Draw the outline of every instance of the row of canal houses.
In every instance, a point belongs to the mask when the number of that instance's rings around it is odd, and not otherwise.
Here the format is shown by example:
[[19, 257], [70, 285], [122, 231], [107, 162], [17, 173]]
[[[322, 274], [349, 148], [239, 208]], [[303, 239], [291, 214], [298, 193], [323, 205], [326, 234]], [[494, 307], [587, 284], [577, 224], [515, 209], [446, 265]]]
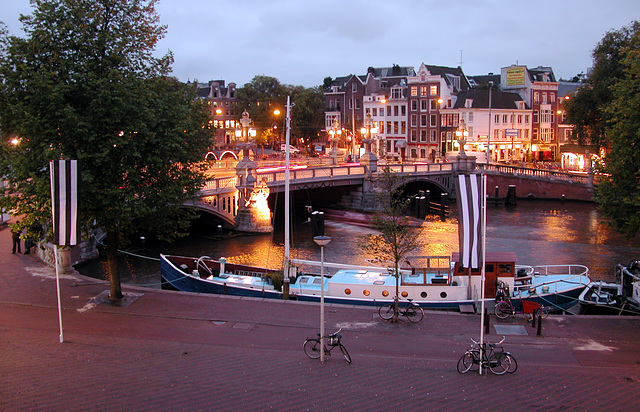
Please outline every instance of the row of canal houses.
[[459, 153], [460, 135], [464, 137], [465, 153], [476, 155], [479, 161], [485, 161], [489, 155], [493, 162], [529, 163], [539, 161], [555, 162], [565, 168], [579, 170], [584, 168], [585, 155], [589, 155], [588, 147], [578, 146], [571, 138], [571, 126], [565, 123], [563, 103], [580, 83], [557, 81], [550, 67], [529, 68], [520, 64], [502, 68], [500, 74], [467, 77], [461, 68], [427, 65], [423, 63], [419, 68], [397, 66], [378, 68], [370, 67], [365, 75], [349, 75], [336, 78], [325, 91], [326, 106], [325, 127], [327, 138], [339, 136], [336, 143], [350, 153], [355, 147], [353, 136], [357, 142], [364, 138], [372, 138], [372, 150], [379, 158], [434, 162], [443, 161]]

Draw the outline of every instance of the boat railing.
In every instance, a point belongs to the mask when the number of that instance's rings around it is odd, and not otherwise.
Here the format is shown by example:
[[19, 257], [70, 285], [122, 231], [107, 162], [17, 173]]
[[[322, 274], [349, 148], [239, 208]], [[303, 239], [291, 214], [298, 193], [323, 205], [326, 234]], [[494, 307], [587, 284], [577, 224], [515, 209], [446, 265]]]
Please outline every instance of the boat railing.
[[534, 288], [545, 287], [553, 287], [553, 292], [558, 292], [558, 283], [573, 283], [583, 285], [587, 285], [590, 281], [588, 274], [589, 268], [583, 265], [572, 265], [553, 265], [533, 266], [534, 270], [534, 276], [538, 277], [543, 276], [566, 275], [568, 276], [560, 280], [558, 279], [551, 279], [548, 281], [533, 284], [514, 285], [514, 292]]

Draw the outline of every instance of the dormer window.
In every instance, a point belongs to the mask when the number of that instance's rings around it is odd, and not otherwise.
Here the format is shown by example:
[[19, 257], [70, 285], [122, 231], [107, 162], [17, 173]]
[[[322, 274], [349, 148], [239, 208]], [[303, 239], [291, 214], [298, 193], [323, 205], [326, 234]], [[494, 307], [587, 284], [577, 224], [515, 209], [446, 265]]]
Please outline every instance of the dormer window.
[[472, 108], [473, 106], [473, 99], [466, 99], [465, 102], [465, 108]]

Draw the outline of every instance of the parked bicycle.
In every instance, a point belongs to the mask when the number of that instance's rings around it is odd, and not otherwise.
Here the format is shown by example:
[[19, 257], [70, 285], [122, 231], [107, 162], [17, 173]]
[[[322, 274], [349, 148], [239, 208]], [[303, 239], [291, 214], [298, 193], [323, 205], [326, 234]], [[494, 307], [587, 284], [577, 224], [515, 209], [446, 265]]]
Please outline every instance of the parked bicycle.
[[[409, 321], [415, 323], [419, 322], [423, 319], [424, 315], [424, 310], [420, 306], [420, 305], [412, 301], [412, 299], [408, 299], [407, 305], [403, 307], [398, 306], [398, 317], [401, 315], [406, 316]], [[378, 311], [381, 318], [385, 320], [389, 320], [395, 317], [396, 303], [396, 297], [394, 297], [394, 301], [387, 305], [380, 306]]]
[[[341, 329], [324, 337], [325, 344], [324, 347], [324, 354], [331, 356], [331, 351], [337, 347], [340, 351], [348, 363], [353, 362], [347, 350], [341, 342], [342, 337], [339, 333]], [[304, 343], [303, 346], [304, 351], [307, 356], [312, 359], [318, 359], [321, 355], [320, 351], [321, 347], [320, 333], [317, 333], [318, 338], [307, 338]]]
[[[496, 295], [496, 301], [494, 311], [497, 318], [501, 319], [505, 319], [510, 316], [514, 316], [519, 312], [515, 307], [512, 301], [508, 286], [504, 282], [499, 282]], [[522, 310], [520, 313], [527, 315], [531, 314], [534, 316], [540, 316], [544, 319], [546, 319], [549, 313], [547, 308], [541, 304], [524, 300], [520, 299]]]
[[481, 364], [484, 370], [489, 369], [493, 374], [500, 375], [508, 372], [513, 374], [517, 369], [517, 363], [515, 359], [509, 352], [505, 352], [502, 345], [506, 337], [503, 337], [502, 340], [496, 343], [486, 343], [481, 344], [472, 339], [473, 345], [462, 355], [457, 364], [457, 371], [462, 374], [472, 370], [478, 370]]

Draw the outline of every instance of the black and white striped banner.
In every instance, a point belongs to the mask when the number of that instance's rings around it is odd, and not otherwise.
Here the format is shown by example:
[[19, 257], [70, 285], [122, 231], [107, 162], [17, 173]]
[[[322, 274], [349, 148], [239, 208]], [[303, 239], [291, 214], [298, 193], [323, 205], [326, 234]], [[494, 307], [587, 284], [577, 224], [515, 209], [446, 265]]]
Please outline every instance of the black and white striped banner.
[[79, 168], [77, 160], [58, 160], [50, 162], [51, 191], [53, 224], [54, 234], [54, 244], [61, 246], [72, 246], [77, 244], [80, 240], [80, 229], [78, 223], [78, 194]]
[[482, 214], [483, 188], [481, 176], [474, 174], [469, 175], [459, 175], [457, 182], [457, 197], [459, 228], [459, 241], [460, 263], [462, 267], [469, 268], [480, 268], [482, 257]]

